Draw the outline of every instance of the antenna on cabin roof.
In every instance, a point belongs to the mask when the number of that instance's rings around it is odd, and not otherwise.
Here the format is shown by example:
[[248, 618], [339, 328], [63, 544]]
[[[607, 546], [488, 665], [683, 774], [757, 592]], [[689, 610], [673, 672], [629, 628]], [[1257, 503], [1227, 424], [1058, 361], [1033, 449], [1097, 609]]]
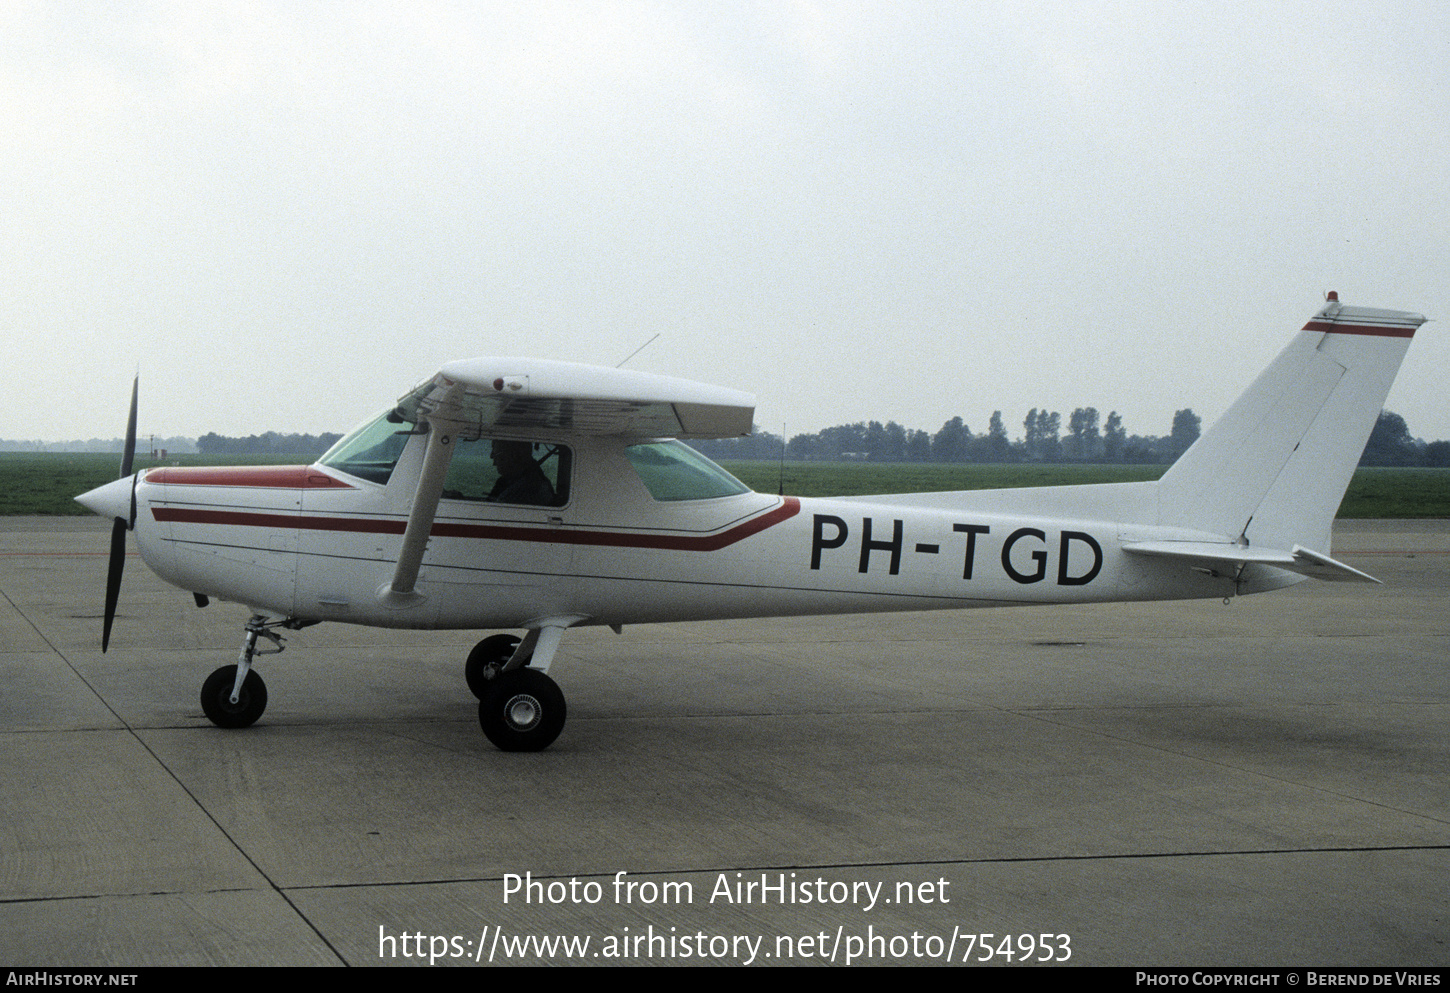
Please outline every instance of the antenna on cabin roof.
[[655, 340], [660, 337], [660, 333], [657, 333], [623, 360], [617, 364], [615, 368], [620, 368], [651, 344]]
[[785, 461], [787, 452], [787, 422], [783, 421], [781, 438], [782, 444], [779, 468], [779, 488], [778, 495], [784, 496], [784, 488]]

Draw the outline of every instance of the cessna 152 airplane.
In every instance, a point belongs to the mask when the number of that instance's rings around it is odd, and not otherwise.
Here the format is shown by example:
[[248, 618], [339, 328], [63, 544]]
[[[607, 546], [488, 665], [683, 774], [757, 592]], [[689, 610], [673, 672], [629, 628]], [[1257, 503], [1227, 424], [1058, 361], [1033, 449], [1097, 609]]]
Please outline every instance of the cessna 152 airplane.
[[134, 386], [121, 478], [76, 498], [98, 514], [115, 517], [101, 648], [108, 646], [129, 529], [147, 566], [204, 605], [213, 597], [250, 608], [239, 664], [216, 669], [201, 688], [202, 709], [220, 727], [248, 727], [262, 714], [268, 697], [254, 660], [282, 650], [281, 630], [330, 621], [398, 628], [519, 629], [480, 640], [464, 666], [486, 736], [503, 750], [540, 750], [554, 741], [565, 723], [566, 701], [547, 671], [568, 628], [667, 621], [1058, 603], [1227, 597], [1281, 588], [1303, 580], [1376, 581], [1329, 556], [1331, 520], [1422, 315], [1344, 306], [1330, 293], [1328, 301], [1228, 411], [1156, 482], [821, 499], [755, 493], [679, 440], [746, 435], [752, 428], [753, 397], [733, 390], [630, 371], [532, 359], [481, 358], [455, 362], [347, 436], [311, 466], [226, 468], [162, 467], [132, 473], [136, 411]]

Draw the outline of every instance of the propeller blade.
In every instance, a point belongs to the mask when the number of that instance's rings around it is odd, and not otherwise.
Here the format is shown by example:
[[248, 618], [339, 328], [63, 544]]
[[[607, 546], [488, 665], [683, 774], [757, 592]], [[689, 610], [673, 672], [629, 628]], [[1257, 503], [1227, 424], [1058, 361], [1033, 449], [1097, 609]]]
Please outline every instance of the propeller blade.
[[[126, 552], [126, 531], [133, 527], [135, 516], [135, 481], [133, 477], [129, 518], [115, 517], [113, 525], [109, 558], [103, 624], [102, 647], [103, 654], [107, 651], [118, 599]], [[119, 478], [132, 477], [136, 441], [139, 381], [139, 373], [134, 380]]]
[[102, 646], [103, 654], [107, 650], [116, 608], [125, 559], [127, 522], [122, 518], [114, 518], [108, 569], [103, 627]]
[[131, 475], [133, 466], [136, 441], [139, 377], [139, 373], [133, 382], [133, 391], [131, 399], [122, 461], [119, 476], [124, 477]]

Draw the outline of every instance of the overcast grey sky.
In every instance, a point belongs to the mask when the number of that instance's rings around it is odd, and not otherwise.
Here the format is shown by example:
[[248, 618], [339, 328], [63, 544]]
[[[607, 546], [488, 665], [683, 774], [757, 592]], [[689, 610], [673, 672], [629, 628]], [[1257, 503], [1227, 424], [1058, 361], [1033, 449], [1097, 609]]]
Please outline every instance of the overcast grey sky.
[[1, 356], [11, 387], [0, 437], [54, 440], [121, 434], [132, 371], [142, 370], [142, 435], [346, 430], [452, 359], [480, 355], [533, 355], [613, 365], [658, 332], [630, 367], [755, 391], [761, 427], [794, 433], [870, 418], [933, 431], [958, 413], [979, 433], [999, 408], [1015, 437], [1028, 407], [1118, 409], [1131, 433], [1166, 434], [1173, 410], [1187, 405], [1211, 422], [1335, 288], [1345, 303], [1419, 311], [1437, 319], [1419, 332], [1389, 403], [1422, 438], [1450, 438], [1444, 378], [1450, 367], [1450, 7], [1440, 3], [1118, 3], [586, 2], [6, 2], [0, 9]]

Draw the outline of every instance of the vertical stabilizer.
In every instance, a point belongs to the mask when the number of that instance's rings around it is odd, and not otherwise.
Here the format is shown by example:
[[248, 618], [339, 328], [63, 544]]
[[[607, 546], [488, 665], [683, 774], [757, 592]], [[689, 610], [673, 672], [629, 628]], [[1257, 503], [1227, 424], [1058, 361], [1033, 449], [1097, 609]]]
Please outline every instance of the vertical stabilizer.
[[1414, 332], [1427, 318], [1415, 313], [1341, 306], [1334, 293], [1327, 304], [1216, 423], [1161, 477], [1158, 494], [1160, 523], [1211, 532], [1259, 546], [1287, 549], [1296, 544], [1328, 552], [1331, 523]]

